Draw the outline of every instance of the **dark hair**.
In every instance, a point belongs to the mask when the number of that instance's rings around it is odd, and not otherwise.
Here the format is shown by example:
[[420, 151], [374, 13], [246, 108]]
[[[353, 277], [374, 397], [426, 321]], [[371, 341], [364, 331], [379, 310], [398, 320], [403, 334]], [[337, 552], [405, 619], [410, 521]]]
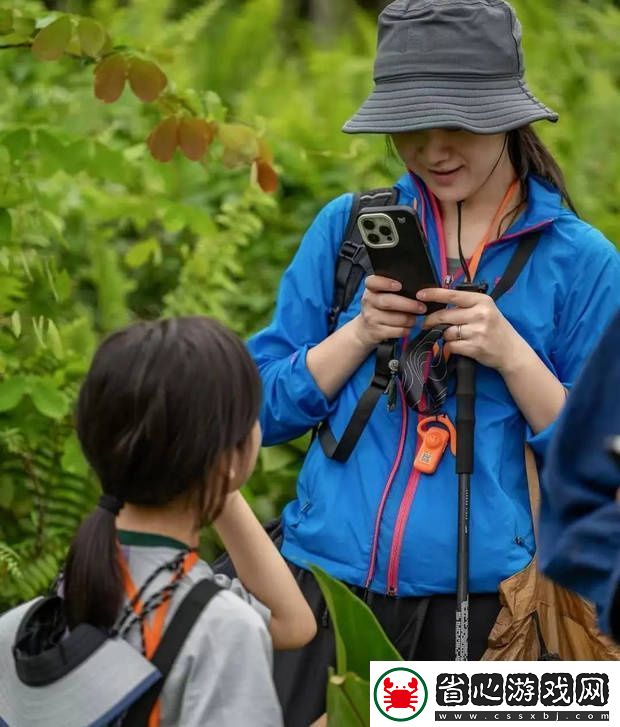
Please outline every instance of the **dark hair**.
[[530, 124], [508, 132], [508, 153], [522, 186], [524, 202], [527, 198], [527, 190], [525, 183], [527, 175], [531, 173], [550, 183], [559, 191], [562, 199], [573, 212], [577, 213], [567, 189], [563, 173], [561, 169], [551, 153], [534, 130]]
[[[161, 506], [187, 492], [188, 503], [195, 502], [199, 520], [214, 519], [222, 509], [230, 480], [214, 471], [214, 465], [246, 443], [259, 413], [261, 384], [258, 373], [241, 339], [216, 321], [202, 317], [186, 317], [132, 325], [108, 337], [97, 350], [79, 395], [77, 411], [77, 432], [85, 455], [98, 476], [104, 493], [133, 504]], [[112, 626], [122, 605], [123, 593], [118, 559], [114, 513], [98, 507], [81, 525], [70, 548], [64, 572], [64, 595], [69, 626], [87, 622], [103, 628]]]

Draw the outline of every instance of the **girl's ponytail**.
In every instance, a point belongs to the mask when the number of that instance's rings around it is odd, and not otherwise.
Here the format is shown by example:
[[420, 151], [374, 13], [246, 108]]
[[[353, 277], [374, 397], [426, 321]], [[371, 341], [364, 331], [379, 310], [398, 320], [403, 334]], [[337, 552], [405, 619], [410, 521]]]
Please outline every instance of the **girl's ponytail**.
[[68, 627], [72, 628], [81, 623], [88, 623], [99, 628], [111, 628], [116, 620], [123, 603], [123, 585], [118, 560], [115, 518], [119, 508], [110, 503], [116, 499], [108, 495], [103, 495], [97, 508], [82, 523], [73, 540], [66, 559], [63, 584], [65, 608]]

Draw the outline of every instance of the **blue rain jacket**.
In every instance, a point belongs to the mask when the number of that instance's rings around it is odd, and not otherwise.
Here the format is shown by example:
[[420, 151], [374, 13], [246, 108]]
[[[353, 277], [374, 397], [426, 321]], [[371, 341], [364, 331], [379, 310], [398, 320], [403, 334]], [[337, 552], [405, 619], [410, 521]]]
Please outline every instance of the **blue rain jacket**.
[[544, 571], [555, 580], [579, 593], [596, 604], [603, 629], [609, 631], [614, 623], [617, 637], [620, 614], [612, 612], [615, 595], [620, 583], [620, 507], [616, 499], [620, 483], [620, 467], [606, 451], [606, 439], [620, 435], [620, 313], [615, 318], [587, 363], [570, 395], [549, 448], [542, 484], [539, 561]]
[[[296, 497], [283, 511], [284, 537], [282, 555], [303, 568], [314, 562], [345, 582], [405, 597], [455, 592], [457, 536], [457, 481], [454, 458], [448, 449], [434, 475], [420, 475], [412, 467], [418, 443], [416, 415], [398, 397], [397, 407], [388, 412], [385, 396], [380, 399], [348, 462], [339, 463], [326, 458], [317, 439], [310, 447], [299, 476]], [[618, 253], [601, 233], [562, 207], [558, 192], [537, 177], [528, 178], [528, 206], [502, 238], [487, 245], [475, 278], [492, 286], [502, 276], [522, 233], [536, 228], [543, 232], [539, 244], [513, 287], [498, 301], [498, 308], [568, 389], [619, 303], [620, 263]], [[264, 399], [260, 418], [266, 446], [293, 439], [325, 419], [338, 440], [374, 374], [375, 354], [370, 355], [331, 402], [317, 386], [306, 365], [306, 353], [328, 335], [327, 312], [333, 303], [336, 260], [354, 197], [348, 193], [327, 204], [314, 220], [281, 282], [272, 324], [250, 339], [248, 346], [262, 376]], [[525, 441], [542, 457], [553, 427], [533, 435], [499, 374], [491, 368], [477, 366], [475, 470], [471, 483], [470, 584], [471, 592], [494, 592], [499, 582], [527, 565], [535, 549], [524, 462]], [[407, 174], [398, 181], [399, 204], [417, 204], [440, 281], [448, 268], [437, 203], [417, 177]], [[359, 314], [363, 283], [350, 306], [339, 318], [340, 327]], [[455, 422], [455, 398], [450, 396], [444, 410]]]

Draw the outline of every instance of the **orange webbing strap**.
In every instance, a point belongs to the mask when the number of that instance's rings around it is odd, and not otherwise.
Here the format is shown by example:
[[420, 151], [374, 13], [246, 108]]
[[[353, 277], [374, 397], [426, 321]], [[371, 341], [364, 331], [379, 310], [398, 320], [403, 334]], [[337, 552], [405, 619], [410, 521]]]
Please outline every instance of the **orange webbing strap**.
[[[146, 658], [150, 660], [155, 652], [163, 636], [165, 621], [170, 605], [171, 599], [169, 598], [161, 604], [154, 611], [150, 625], [146, 618], [142, 621], [144, 638], [144, 649]], [[134, 611], [138, 617], [142, 614], [145, 605], [137, 597], [138, 591], [132, 578], [122, 552], [119, 547], [119, 555], [118, 559], [125, 591]], [[198, 554], [193, 551], [187, 553], [179, 570], [172, 575], [171, 584], [184, 577], [198, 561]], [[149, 717], [148, 727], [158, 727], [160, 722], [161, 708], [160, 700], [158, 700], [153, 708]]]
[[485, 248], [492, 238], [494, 231], [499, 224], [519, 186], [519, 182], [515, 179], [508, 188], [485, 234], [479, 242], [474, 251], [468, 263], [469, 272], [472, 280], [474, 279], [483, 253]]

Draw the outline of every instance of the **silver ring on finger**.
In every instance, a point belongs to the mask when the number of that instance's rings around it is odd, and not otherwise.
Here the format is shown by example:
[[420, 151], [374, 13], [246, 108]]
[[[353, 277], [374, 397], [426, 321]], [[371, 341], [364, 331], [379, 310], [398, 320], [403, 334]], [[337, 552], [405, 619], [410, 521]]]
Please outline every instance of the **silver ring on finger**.
[[457, 340], [460, 341], [462, 340], [462, 324], [459, 324], [457, 327]]

